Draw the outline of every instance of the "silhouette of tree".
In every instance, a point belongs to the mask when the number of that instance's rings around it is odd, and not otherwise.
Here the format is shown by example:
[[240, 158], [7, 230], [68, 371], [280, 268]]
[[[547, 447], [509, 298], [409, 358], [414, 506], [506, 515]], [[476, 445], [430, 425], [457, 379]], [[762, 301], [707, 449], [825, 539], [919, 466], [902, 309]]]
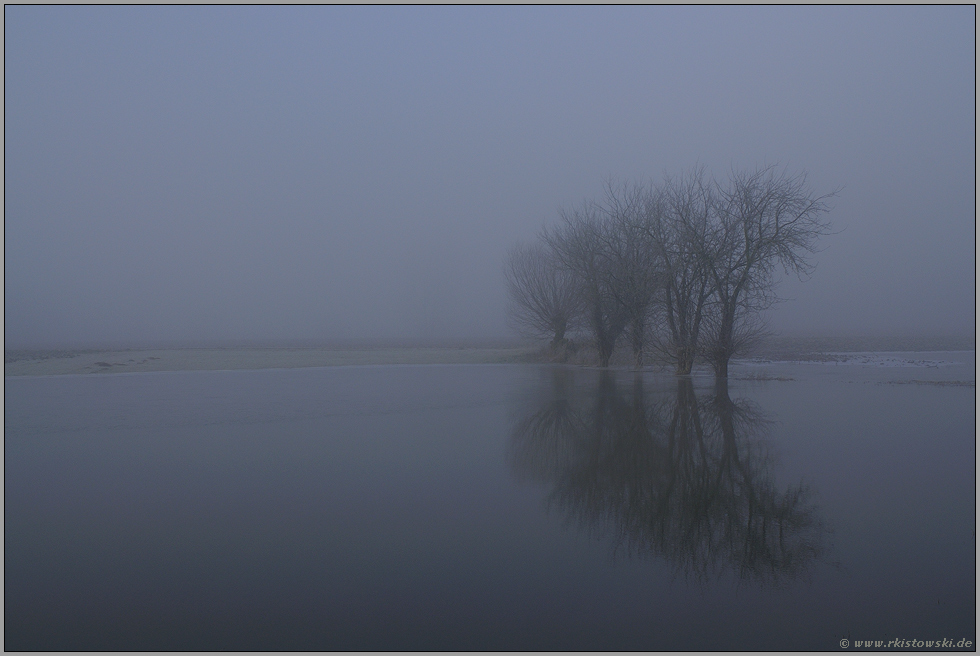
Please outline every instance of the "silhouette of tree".
[[747, 329], [759, 311], [769, 307], [773, 301], [774, 271], [779, 264], [787, 272], [804, 275], [813, 269], [807, 257], [816, 251], [816, 239], [830, 230], [824, 216], [829, 210], [827, 202], [834, 194], [818, 196], [809, 188], [805, 173], [793, 175], [770, 166], [752, 172], [732, 171], [727, 187], [718, 189], [711, 231], [701, 245], [702, 262], [710, 274], [712, 286], [714, 319], [705, 351], [718, 377], [727, 377], [729, 360], [751, 337], [753, 331]]
[[600, 366], [607, 367], [617, 341], [627, 326], [629, 316], [616, 287], [616, 272], [614, 268], [614, 256], [608, 249], [613, 240], [610, 234], [610, 227], [601, 208], [593, 202], [585, 202], [579, 210], [562, 211], [563, 224], [543, 232], [542, 238], [555, 254], [562, 266], [577, 278], [582, 295], [584, 320], [590, 331], [598, 354]]
[[566, 343], [566, 333], [572, 329], [580, 313], [582, 301], [578, 278], [567, 269], [559, 265], [552, 251], [541, 245], [518, 245], [511, 249], [505, 269], [509, 295], [509, 314], [512, 324], [520, 333], [530, 337], [548, 336], [554, 352]]

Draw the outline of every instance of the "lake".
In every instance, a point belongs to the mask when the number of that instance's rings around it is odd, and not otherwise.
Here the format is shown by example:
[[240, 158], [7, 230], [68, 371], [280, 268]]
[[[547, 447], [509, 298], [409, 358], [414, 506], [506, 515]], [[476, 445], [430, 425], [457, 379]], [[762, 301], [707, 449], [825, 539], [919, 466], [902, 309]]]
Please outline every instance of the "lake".
[[6, 650], [827, 650], [868, 640], [976, 641], [975, 356], [972, 352], [851, 354], [822, 363], [742, 362], [724, 387], [705, 374], [682, 379], [656, 372], [605, 371], [545, 365], [402, 365], [5, 378], [5, 646]]

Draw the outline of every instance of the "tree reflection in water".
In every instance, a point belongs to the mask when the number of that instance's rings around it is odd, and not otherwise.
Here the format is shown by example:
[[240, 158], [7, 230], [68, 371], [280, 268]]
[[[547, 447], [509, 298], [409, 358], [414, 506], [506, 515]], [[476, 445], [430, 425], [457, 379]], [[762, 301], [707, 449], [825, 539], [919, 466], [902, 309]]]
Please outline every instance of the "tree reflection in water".
[[557, 367], [549, 372], [552, 378], [530, 410], [515, 423], [509, 450], [510, 465], [519, 478], [552, 486], [548, 504], [602, 537], [612, 534], [618, 547], [632, 556], [663, 557], [680, 571], [703, 581], [731, 572], [739, 578], [774, 584], [803, 574], [820, 554], [823, 529], [807, 487], [799, 484], [780, 492], [773, 480], [773, 464], [766, 452], [766, 432], [771, 423], [755, 405], [745, 399], [731, 399], [724, 379], [699, 396], [690, 378], [677, 378], [675, 392], [645, 393], [642, 375], [635, 376], [630, 394], [621, 389], [612, 373], [604, 370], [593, 383], [590, 373]]

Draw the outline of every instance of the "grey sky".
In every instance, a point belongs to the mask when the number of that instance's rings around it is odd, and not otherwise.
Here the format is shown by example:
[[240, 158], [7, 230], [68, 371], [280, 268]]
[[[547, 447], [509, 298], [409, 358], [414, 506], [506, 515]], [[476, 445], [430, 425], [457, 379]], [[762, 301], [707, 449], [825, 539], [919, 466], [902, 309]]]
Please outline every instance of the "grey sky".
[[213, 7], [5, 7], [5, 13], [5, 338], [7, 347], [100, 342], [143, 343], [186, 340], [489, 339], [507, 336], [501, 262], [511, 242], [531, 239], [559, 208], [599, 194], [603, 178], [646, 180], [703, 163], [718, 178], [730, 168], [779, 163], [807, 171], [817, 192], [844, 186], [830, 217], [839, 233], [825, 238], [813, 279], [785, 284], [771, 323], [788, 334], [972, 334], [975, 308], [975, 7], [679, 7]]

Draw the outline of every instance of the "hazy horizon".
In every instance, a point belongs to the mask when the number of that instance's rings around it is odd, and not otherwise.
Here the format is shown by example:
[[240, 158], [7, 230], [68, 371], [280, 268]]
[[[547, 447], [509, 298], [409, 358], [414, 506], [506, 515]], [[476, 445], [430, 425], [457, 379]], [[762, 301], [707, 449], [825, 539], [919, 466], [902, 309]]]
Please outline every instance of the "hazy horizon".
[[785, 279], [775, 291], [784, 299], [769, 315], [772, 330], [784, 336], [975, 336], [975, 7], [80, 7], [7, 6], [5, 10], [5, 349], [159, 345], [478, 344], [520, 341], [507, 329], [503, 259], [510, 245], [531, 239], [564, 208], [601, 194], [604, 179], [646, 181], [701, 165], [721, 181], [731, 169], [776, 164], [807, 173], [817, 193], [841, 189], [828, 216], [835, 231], [822, 239], [810, 280]]
[[[478, 339], [410, 338], [293, 339], [216, 339], [137, 341], [120, 341], [98, 340], [51, 343], [8, 344], [4, 349], [9, 353], [36, 353], [55, 352], [196, 349], [329, 349], [334, 350], [417, 349], [497, 349], [544, 348], [548, 342], [508, 335], [503, 337]], [[818, 344], [820, 349], [902, 351], [958, 351], [975, 349], [976, 337], [974, 333], [948, 334], [935, 333], [887, 334], [775, 333], [766, 335], [743, 355], [763, 354], [787, 345], [794, 350], [812, 348], [812, 344]], [[625, 346], [616, 352], [619, 359], [625, 358], [628, 350]], [[583, 333], [580, 337], [583, 342], [591, 342]], [[651, 355], [654, 361], [659, 362], [656, 355]]]

